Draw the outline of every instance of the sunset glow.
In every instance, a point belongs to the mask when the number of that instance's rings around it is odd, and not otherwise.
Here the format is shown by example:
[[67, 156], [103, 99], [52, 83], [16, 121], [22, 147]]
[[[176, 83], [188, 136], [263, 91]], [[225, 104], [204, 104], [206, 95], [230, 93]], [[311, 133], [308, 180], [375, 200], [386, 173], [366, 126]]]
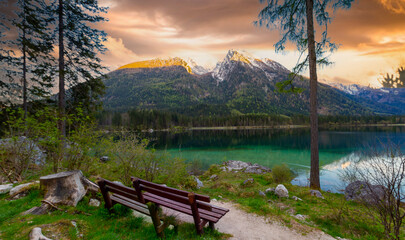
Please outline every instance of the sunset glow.
[[[214, 0], [200, 1], [185, 0], [180, 4], [176, 0], [160, 1], [155, 0], [147, 1], [139, 1], [121, 0], [119, 1], [104, 1], [103, 4], [110, 6], [107, 16], [109, 22], [103, 23], [102, 27], [110, 36], [106, 45], [110, 50], [104, 57], [105, 64], [109, 66], [110, 70], [114, 70], [122, 65], [137, 61], [150, 59], [158, 57], [171, 57], [192, 58], [198, 63], [207, 67], [212, 67], [225, 56], [228, 49], [237, 49], [244, 50], [260, 58], [267, 57], [279, 62], [290, 69], [295, 65], [298, 55], [291, 46], [285, 53], [275, 53], [273, 45], [279, 38], [279, 33], [265, 28], [254, 26], [253, 21], [257, 20], [257, 15], [263, 7], [257, 0], [228, 0], [218, 1]], [[385, 72], [391, 72], [405, 61], [405, 30], [404, 25], [405, 21], [404, 0], [395, 1], [385, 0], [356, 1], [349, 11], [340, 10], [336, 13], [333, 21], [329, 28], [329, 33], [333, 41], [339, 44], [341, 48], [330, 57], [336, 64], [320, 70], [320, 80], [328, 82], [340, 82], [346, 84], [355, 83], [363, 85], [379, 86], [378, 78]]]

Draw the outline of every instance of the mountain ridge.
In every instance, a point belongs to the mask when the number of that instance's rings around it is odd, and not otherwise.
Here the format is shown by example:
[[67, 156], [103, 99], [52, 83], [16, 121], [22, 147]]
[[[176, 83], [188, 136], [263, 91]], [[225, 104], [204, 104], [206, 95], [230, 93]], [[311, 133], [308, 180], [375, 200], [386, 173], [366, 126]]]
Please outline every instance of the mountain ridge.
[[[201, 68], [193, 61], [174, 58], [170, 61], [155, 60], [151, 62], [145, 61], [141, 64], [128, 64], [108, 74], [109, 78], [104, 82], [107, 88], [104, 103], [107, 109], [112, 109], [118, 111], [124, 111], [130, 109], [156, 109], [177, 112], [190, 115], [207, 114], [222, 115], [255, 113], [278, 114], [308, 114], [309, 106], [309, 82], [305, 77], [303, 81], [296, 81], [296, 86], [304, 89], [302, 94], [287, 94], [279, 93], [275, 86], [276, 82], [287, 80], [290, 71], [279, 63], [269, 59], [259, 59], [242, 54], [234, 50], [230, 50], [222, 61], [218, 62], [215, 68], [208, 73], [207, 69]], [[360, 95], [354, 96], [339, 89], [319, 82], [319, 114], [324, 115], [340, 115], [405, 114], [405, 107], [390, 106], [391, 102], [383, 100], [378, 102]]]

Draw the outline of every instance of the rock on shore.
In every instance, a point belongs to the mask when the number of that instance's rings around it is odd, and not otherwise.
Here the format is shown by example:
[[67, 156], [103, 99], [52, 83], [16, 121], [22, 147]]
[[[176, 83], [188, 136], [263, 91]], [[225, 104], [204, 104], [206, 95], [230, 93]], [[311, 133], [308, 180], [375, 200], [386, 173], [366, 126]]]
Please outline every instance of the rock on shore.
[[271, 172], [271, 169], [260, 165], [256, 163], [255, 164], [239, 161], [235, 160], [232, 160], [224, 162], [224, 166], [223, 166], [220, 168], [224, 171], [239, 171], [247, 173], [263, 174], [266, 173]]

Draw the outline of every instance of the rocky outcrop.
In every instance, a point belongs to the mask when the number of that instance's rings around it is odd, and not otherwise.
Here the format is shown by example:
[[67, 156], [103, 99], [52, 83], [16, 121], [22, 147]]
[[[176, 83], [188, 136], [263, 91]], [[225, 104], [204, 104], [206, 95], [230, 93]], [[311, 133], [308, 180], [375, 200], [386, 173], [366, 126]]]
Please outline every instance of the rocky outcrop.
[[283, 184], [279, 184], [276, 188], [275, 190], [275, 194], [280, 197], [283, 197], [288, 198], [289, 194], [288, 190], [286, 188]]
[[247, 173], [263, 174], [269, 172], [271, 172], [271, 169], [257, 164], [257, 163], [254, 164], [240, 161], [232, 160], [224, 162], [224, 166], [223, 166], [220, 168], [224, 171], [239, 171]]
[[3, 184], [5, 185], [0, 185], [0, 194], [4, 194], [9, 192], [13, 187], [13, 184]]
[[359, 201], [371, 204], [376, 204], [382, 201], [386, 198], [386, 191], [384, 187], [380, 185], [373, 185], [363, 181], [357, 181], [350, 183], [345, 189], [345, 194], [346, 200], [350, 200]]

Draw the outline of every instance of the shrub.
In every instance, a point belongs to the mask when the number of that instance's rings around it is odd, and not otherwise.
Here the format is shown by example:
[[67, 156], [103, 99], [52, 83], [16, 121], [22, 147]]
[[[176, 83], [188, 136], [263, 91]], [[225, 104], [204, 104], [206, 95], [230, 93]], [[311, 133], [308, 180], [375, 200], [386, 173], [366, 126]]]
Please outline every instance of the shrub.
[[136, 136], [132, 134], [120, 135], [117, 140], [114, 141], [112, 137], [106, 141], [106, 150], [111, 160], [109, 164], [111, 168], [104, 172], [106, 173], [110, 179], [112, 174], [119, 180], [126, 185], [130, 185], [131, 183], [130, 177], [132, 176], [155, 182], [162, 183], [175, 187], [179, 185], [189, 185], [187, 181], [186, 181], [189, 176], [187, 172], [187, 165], [183, 160], [176, 158], [172, 158], [166, 154], [157, 154], [154, 149], [147, 149], [149, 141], [145, 139], [141, 140]]
[[292, 175], [291, 171], [286, 164], [281, 164], [283, 165], [275, 165], [272, 170], [272, 173], [274, 182], [278, 183], [282, 183], [289, 182], [292, 180]]

